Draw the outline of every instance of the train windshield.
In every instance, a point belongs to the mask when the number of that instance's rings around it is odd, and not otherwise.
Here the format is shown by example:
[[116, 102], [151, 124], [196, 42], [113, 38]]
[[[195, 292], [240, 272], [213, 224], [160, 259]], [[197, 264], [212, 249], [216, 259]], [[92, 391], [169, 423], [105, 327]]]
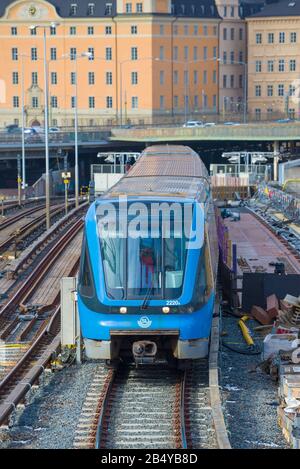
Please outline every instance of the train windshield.
[[148, 297], [154, 299], [172, 299], [179, 298], [182, 291], [187, 253], [187, 239], [184, 232], [183, 221], [174, 223], [175, 218], [174, 213], [170, 219], [167, 235], [161, 218], [152, 219], [152, 223], [144, 224], [151, 218], [147, 216], [140, 219], [139, 233], [132, 233], [131, 226], [134, 219], [128, 215], [121, 234], [119, 219], [111, 224], [107, 231], [103, 231], [103, 223], [98, 224], [101, 251], [107, 295], [114, 300], [127, 299], [144, 299]]

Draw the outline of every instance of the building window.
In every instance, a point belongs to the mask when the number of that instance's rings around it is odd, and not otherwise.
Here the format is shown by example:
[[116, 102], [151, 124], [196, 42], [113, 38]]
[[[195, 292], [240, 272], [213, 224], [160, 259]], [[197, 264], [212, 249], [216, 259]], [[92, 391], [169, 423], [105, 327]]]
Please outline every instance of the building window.
[[71, 26], [69, 32], [70, 30], [70, 35], [76, 35], [77, 31], [76, 27], [75, 26]]
[[184, 25], [184, 35], [186, 35], [187, 36], [189, 32], [189, 28], [188, 25]]
[[213, 95], [213, 108], [216, 108], [217, 104], [217, 95]]
[[296, 71], [296, 61], [295, 59], [291, 59], [289, 62], [289, 67], [290, 71]]
[[257, 97], [261, 97], [261, 85], [256, 85], [255, 88], [255, 96]]
[[89, 99], [89, 108], [91, 109], [95, 108], [95, 98], [94, 96], [90, 96]]
[[268, 33], [268, 42], [269, 44], [273, 44], [274, 42], [274, 33]]
[[90, 85], [94, 85], [95, 83], [95, 76], [94, 72], [89, 72], [88, 75], [88, 84]]
[[131, 60], [138, 60], [138, 51], [137, 47], [132, 47], [131, 50]]
[[160, 46], [159, 53], [159, 57], [162, 61], [164, 58], [164, 46]]
[[273, 113], [273, 109], [272, 108], [268, 108], [267, 111], [267, 118], [270, 119], [271, 119], [271, 117]]
[[213, 26], [213, 35], [216, 36], [217, 36], [218, 29], [217, 26]]
[[189, 82], [189, 74], [187, 70], [185, 70], [184, 73], [184, 83], [186, 86]]
[[223, 40], [227, 40], [227, 28], [224, 28], [223, 31]]
[[137, 3], [136, 6], [136, 12], [138, 13], [142, 13], [143, 11], [143, 4], [141, 3]]
[[132, 109], [138, 109], [138, 98], [137, 96], [133, 96], [131, 99], [131, 105]]
[[112, 72], [106, 72], [106, 85], [111, 85], [113, 84], [112, 79]]
[[178, 96], [176, 96], [178, 95], [174, 96], [173, 104], [175, 109], [179, 108], [178, 107]]
[[105, 34], [107, 35], [111, 35], [112, 33], [112, 27], [110, 26], [106, 26], [105, 29]]
[[38, 108], [39, 106], [38, 97], [32, 97], [32, 108]]
[[256, 108], [255, 111], [255, 119], [259, 121], [260, 119], [261, 121], [261, 110], [260, 108]]
[[239, 87], [240, 89], [243, 88], [243, 75], [239, 75]]
[[259, 60], [257, 60], [256, 63], [256, 72], [261, 72], [262, 70], [262, 62]]
[[51, 84], [53, 85], [57, 85], [57, 73], [55, 72], [51, 72]]
[[208, 27], [209, 26], [205, 25], [203, 27], [203, 35], [206, 36], [208, 35]]
[[194, 70], [193, 77], [193, 81], [195, 85], [198, 84], [198, 71], [196, 70]]
[[223, 53], [223, 64], [226, 64], [227, 62], [227, 53], [225, 50]]
[[187, 60], [189, 56], [189, 50], [188, 46], [184, 46], [184, 59]]
[[107, 16], [111, 16], [112, 14], [112, 3], [106, 3], [105, 10], [105, 15]]
[[31, 59], [32, 61], [36, 61], [38, 60], [37, 53], [37, 48], [31, 48]]
[[93, 16], [95, 13], [95, 4], [93, 3], [89, 3], [88, 6], [88, 16]]
[[160, 108], [162, 111], [165, 107], [165, 98], [164, 96], [160, 96]]
[[195, 95], [194, 98], [194, 106], [197, 110], [199, 106], [199, 99], [198, 95]]
[[18, 72], [13, 72], [12, 75], [12, 82], [15, 86], [16, 85], [19, 83], [19, 76]]
[[132, 4], [130, 3], [126, 3], [126, 13], [132, 13]]
[[230, 36], [231, 40], [234, 40], [235, 35], [235, 31], [234, 28], [231, 28], [230, 32]]
[[173, 51], [173, 56], [174, 60], [177, 60], [178, 58], [178, 46], [174, 46]]
[[16, 36], [17, 34], [17, 27], [11, 27], [11, 35]]
[[89, 55], [89, 59], [87, 60], [93, 61], [94, 59], [94, 49], [93, 47], [89, 47], [88, 50]]
[[213, 70], [212, 80], [215, 85], [217, 82], [217, 74], [216, 70]]
[[19, 96], [13, 96], [13, 107], [15, 108], [19, 108]]
[[76, 107], [76, 98], [77, 97], [73, 96], [71, 98], [71, 107], [74, 108]]
[[52, 108], [57, 108], [58, 106], [58, 98], [55, 96], [51, 96], [51, 98], [50, 103]]
[[131, 84], [133, 85], [137, 85], [138, 83], [138, 72], [131, 72]]
[[163, 85], [164, 83], [164, 71], [160, 71], [160, 85]]
[[111, 96], [107, 96], [106, 99], [106, 108], [111, 109], [113, 106], [113, 98]]
[[173, 79], [174, 85], [177, 85], [178, 83], [178, 72], [176, 69], [173, 73]]
[[231, 75], [230, 78], [230, 87], [233, 88], [234, 88], [234, 75]]
[[112, 49], [111, 47], [107, 47], [105, 51], [105, 56], [107, 61], [111, 61], [112, 59]]
[[267, 88], [267, 95], [268, 97], [272, 97], [273, 95], [273, 85], [268, 85]]
[[199, 47], [195, 46], [193, 48], [193, 60], [195, 60], [195, 62], [198, 58], [198, 48]]
[[213, 49], [213, 59], [217, 59], [217, 47], [214, 46]]
[[160, 25], [159, 27], [160, 35], [164, 35], [164, 25]]
[[203, 59], [206, 60], [207, 60], [207, 47], [206, 45], [203, 49]]
[[56, 34], [56, 27], [54, 26], [50, 26], [50, 35], [55, 36]]
[[55, 48], [51, 48], [50, 51], [50, 57], [52, 61], [58, 60], [57, 59], [57, 49]]
[[290, 42], [292, 43], [296, 43], [297, 41], [297, 33], [295, 32], [291, 32], [290, 35]]
[[75, 60], [77, 56], [77, 49], [75, 47], [71, 47], [73, 48], [70, 48], [70, 60]]
[[223, 88], [227, 88], [227, 75], [223, 75]]
[[203, 72], [203, 83], [204, 85], [207, 84], [207, 72], [205, 69]]
[[71, 80], [70, 78], [71, 85], [76, 85], [76, 74], [75, 72], [71, 72], [71, 76], [70, 74]]
[[239, 40], [243, 40], [243, 30], [241, 27], [239, 30]]
[[235, 10], [234, 6], [231, 6], [231, 17], [234, 17], [234, 8]]
[[231, 51], [230, 54], [230, 60], [231, 64], [234, 64], [235, 59], [234, 56], [234, 51]]
[[256, 33], [256, 44], [261, 44], [262, 42], [262, 34], [260, 33]]
[[195, 24], [193, 29], [194, 31], [194, 35], [198, 35], [198, 26], [199, 25]]
[[242, 63], [243, 61], [243, 51], [239, 51], [239, 62]]
[[71, 3], [70, 10], [70, 16], [76, 16], [77, 12], [77, 4], [73, 3], [72, 5]]
[[274, 70], [274, 61], [272, 60], [268, 60], [267, 64], [268, 66], [268, 72], [273, 72]]
[[226, 17], [227, 17], [227, 6], [224, 6], [223, 9], [223, 16]]
[[285, 61], [284, 59], [280, 59], [279, 61], [279, 65], [278, 68], [279, 72], [284, 72], [285, 70]]
[[94, 27], [92, 26], [88, 26], [87, 31], [88, 35], [94, 35]]
[[280, 32], [279, 35], [279, 43], [285, 43], [285, 32]]
[[284, 84], [279, 84], [278, 87], [278, 96], [284, 96]]
[[296, 116], [295, 109], [289, 109], [288, 111], [288, 115], [290, 119], [295, 119], [295, 114]]
[[131, 28], [131, 34], [136, 35], [138, 30], [136, 25], [132, 25]]
[[36, 36], [37, 34], [37, 28], [32, 28], [30, 29], [30, 33], [32, 36]]
[[174, 25], [174, 30], [173, 28], [174, 34], [174, 35], [178, 35], [178, 26], [176, 25]]
[[289, 86], [289, 96], [295, 96], [296, 94], [296, 86], [291, 84]]

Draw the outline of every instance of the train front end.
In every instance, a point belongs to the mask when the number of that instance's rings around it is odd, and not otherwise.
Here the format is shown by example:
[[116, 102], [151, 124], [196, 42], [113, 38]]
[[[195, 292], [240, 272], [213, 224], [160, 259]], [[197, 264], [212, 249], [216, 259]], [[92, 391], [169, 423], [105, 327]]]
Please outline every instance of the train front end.
[[112, 199], [101, 199], [91, 206], [86, 218], [78, 290], [78, 305], [82, 332], [87, 358], [113, 360], [121, 357], [132, 359], [137, 363], [152, 363], [160, 358], [184, 360], [201, 358], [207, 356], [214, 301], [214, 270], [211, 257], [205, 207], [193, 199], [137, 199], [125, 203]]

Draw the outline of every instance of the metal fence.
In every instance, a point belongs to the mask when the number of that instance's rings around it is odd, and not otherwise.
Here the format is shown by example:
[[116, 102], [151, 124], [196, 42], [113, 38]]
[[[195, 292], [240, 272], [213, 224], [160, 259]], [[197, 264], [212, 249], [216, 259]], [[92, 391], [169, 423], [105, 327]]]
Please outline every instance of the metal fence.
[[258, 188], [257, 192], [256, 197], [263, 202], [270, 205], [274, 208], [281, 212], [289, 219], [291, 219], [298, 223], [300, 222], [300, 198], [292, 194], [287, 193], [278, 188], [276, 188], [266, 184], [261, 184]]

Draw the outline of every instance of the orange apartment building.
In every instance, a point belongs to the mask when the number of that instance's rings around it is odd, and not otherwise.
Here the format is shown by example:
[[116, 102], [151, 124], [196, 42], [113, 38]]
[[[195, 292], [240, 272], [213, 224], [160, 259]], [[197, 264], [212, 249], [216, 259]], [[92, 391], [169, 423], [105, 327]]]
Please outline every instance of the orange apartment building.
[[[49, 74], [49, 119], [52, 126], [73, 126], [74, 118], [76, 79], [78, 86], [79, 126], [105, 124], [166, 122], [201, 117], [218, 112], [218, 34], [220, 18], [214, 0], [109, 0], [18, 0], [14, 1], [0, 0], [0, 127], [14, 123], [21, 123], [23, 95], [26, 125], [44, 123], [43, 27], [46, 27], [46, 43]], [[84, 52], [89, 52], [90, 56], [80, 57]], [[38, 26], [35, 30], [29, 26]]]

